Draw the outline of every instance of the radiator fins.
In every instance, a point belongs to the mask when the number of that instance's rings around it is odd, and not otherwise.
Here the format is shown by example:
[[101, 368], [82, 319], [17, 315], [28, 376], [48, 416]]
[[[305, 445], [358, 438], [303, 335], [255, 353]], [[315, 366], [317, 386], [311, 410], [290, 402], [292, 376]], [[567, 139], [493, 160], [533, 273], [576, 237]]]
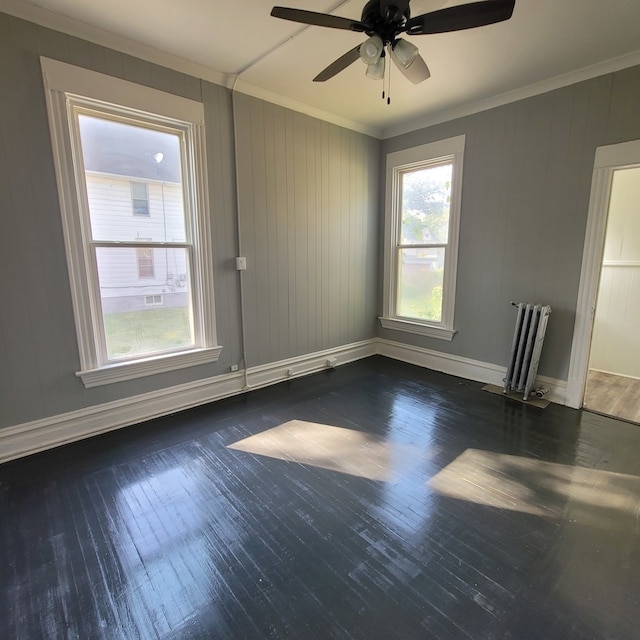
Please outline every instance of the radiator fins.
[[523, 399], [527, 400], [533, 390], [548, 320], [552, 307], [539, 304], [527, 303], [512, 303], [518, 309], [510, 359], [504, 384], [504, 392], [515, 391], [523, 393]]

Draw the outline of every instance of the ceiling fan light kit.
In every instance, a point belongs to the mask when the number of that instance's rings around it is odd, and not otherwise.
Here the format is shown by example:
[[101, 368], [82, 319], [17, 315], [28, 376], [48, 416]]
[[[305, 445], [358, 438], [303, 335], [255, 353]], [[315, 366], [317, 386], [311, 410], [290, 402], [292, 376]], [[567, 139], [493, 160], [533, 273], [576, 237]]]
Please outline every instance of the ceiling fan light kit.
[[367, 65], [366, 76], [374, 80], [383, 80], [385, 73], [385, 57], [381, 55], [376, 62]]
[[379, 35], [374, 35], [367, 39], [360, 47], [360, 58], [368, 65], [374, 65], [379, 61], [385, 45]]
[[484, 0], [453, 6], [412, 17], [410, 11], [410, 0], [367, 0], [360, 21], [327, 14], [278, 6], [272, 7], [271, 16], [308, 25], [347, 30], [366, 34], [368, 39], [341, 56], [333, 62], [314, 78], [314, 82], [324, 82], [345, 69], [359, 58], [367, 64], [366, 76], [376, 79], [385, 79], [385, 47], [397, 67], [410, 82], [417, 84], [429, 78], [431, 74], [417, 47], [398, 35], [403, 34], [410, 36], [444, 33], [490, 25], [510, 19], [513, 13], [516, 0]]
[[417, 47], [408, 41], [399, 38], [391, 47], [391, 50], [394, 54], [394, 62], [400, 66], [406, 69], [414, 62], [415, 58], [419, 55], [419, 51]]

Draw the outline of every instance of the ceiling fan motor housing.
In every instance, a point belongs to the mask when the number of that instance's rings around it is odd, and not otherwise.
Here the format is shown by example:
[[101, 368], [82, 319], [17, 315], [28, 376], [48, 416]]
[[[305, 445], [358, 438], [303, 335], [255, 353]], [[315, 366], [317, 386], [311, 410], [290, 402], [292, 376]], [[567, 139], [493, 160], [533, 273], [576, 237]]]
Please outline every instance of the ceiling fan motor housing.
[[380, 37], [385, 45], [392, 43], [410, 16], [409, 2], [406, 0], [369, 0], [363, 8], [361, 22], [367, 26], [366, 34], [370, 36], [376, 35]]

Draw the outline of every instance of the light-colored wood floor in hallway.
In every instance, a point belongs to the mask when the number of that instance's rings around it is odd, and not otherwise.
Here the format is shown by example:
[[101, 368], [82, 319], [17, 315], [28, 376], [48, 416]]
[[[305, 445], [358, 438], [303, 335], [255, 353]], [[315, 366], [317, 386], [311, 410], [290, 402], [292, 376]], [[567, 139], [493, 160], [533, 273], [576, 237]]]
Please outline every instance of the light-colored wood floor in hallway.
[[584, 407], [589, 410], [608, 415], [640, 424], [640, 379], [633, 378], [590, 370], [588, 376], [584, 403]]

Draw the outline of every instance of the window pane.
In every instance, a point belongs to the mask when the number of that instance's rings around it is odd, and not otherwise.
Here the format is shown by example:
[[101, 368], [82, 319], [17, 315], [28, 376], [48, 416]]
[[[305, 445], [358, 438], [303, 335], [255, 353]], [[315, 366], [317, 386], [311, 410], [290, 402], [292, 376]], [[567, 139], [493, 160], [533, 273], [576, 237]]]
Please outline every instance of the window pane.
[[181, 139], [180, 135], [82, 114], [78, 116], [85, 172], [85, 176], [93, 241], [134, 241], [143, 237], [155, 242], [186, 242], [186, 237], [181, 162]]
[[[108, 359], [113, 360], [144, 354], [153, 354], [168, 350], [189, 348], [195, 345], [191, 314], [188, 251], [182, 248], [168, 248], [96, 247], [96, 256]], [[141, 279], [139, 275], [141, 251], [153, 254], [154, 277]]]
[[444, 244], [448, 243], [449, 213], [451, 194], [452, 164], [447, 164], [418, 169], [401, 174], [402, 203], [401, 216], [401, 239], [400, 244]]
[[399, 251], [397, 310], [397, 315], [402, 317], [439, 322], [442, 320], [442, 300], [445, 248], [421, 248], [419, 249], [404, 249]]
[[154, 278], [154, 256], [152, 248], [145, 247], [136, 249], [138, 269], [138, 278]]
[[149, 205], [147, 183], [132, 182], [131, 185], [133, 212], [134, 215], [150, 215]]
[[132, 195], [134, 199], [147, 199], [147, 187], [146, 183], [136, 182], [132, 182], [131, 185], [132, 191]]

